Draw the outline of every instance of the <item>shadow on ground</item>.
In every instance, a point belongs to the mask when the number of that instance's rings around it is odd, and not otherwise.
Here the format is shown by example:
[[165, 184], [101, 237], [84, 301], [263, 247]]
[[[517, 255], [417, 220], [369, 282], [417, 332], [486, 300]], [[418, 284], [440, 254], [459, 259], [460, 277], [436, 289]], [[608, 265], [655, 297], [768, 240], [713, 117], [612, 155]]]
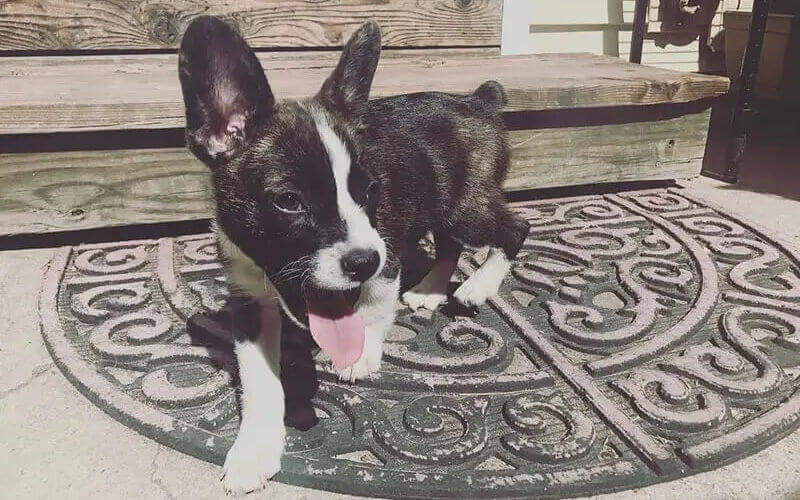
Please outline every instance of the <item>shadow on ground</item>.
[[775, 195], [785, 198], [800, 201], [800, 106], [790, 106], [779, 108], [777, 104], [763, 105], [755, 121], [753, 131], [745, 155], [737, 183], [722, 187], [722, 189], [733, 191], [747, 191]]

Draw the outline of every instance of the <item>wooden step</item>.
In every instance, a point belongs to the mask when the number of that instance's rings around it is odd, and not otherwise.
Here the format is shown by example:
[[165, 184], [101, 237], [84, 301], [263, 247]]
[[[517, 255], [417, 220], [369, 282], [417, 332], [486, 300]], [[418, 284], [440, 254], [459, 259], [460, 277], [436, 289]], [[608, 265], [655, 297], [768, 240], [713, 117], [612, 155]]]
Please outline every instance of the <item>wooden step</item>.
[[[206, 169], [182, 147], [176, 130], [184, 127], [183, 109], [177, 75], [177, 56], [164, 54], [139, 55], [0, 57], [0, 154], [0, 167], [0, 236], [209, 218], [213, 214]], [[615, 58], [585, 54], [516, 56], [501, 56], [492, 48], [385, 50], [375, 78], [373, 97], [432, 90], [466, 94], [490, 78], [503, 84], [509, 95], [506, 118], [511, 129], [512, 165], [505, 187], [511, 191], [582, 184], [691, 177], [699, 173], [705, 149], [712, 100], [728, 91], [727, 78], [685, 73], [629, 64]], [[313, 95], [335, 65], [339, 55], [336, 51], [258, 53], [278, 98], [301, 98]], [[154, 144], [125, 145], [131, 129], [177, 139], [158, 149], [130, 149]], [[39, 152], [54, 138], [74, 151]], [[104, 142], [113, 135], [115, 144]]]
[[[213, 205], [206, 168], [184, 148], [59, 152], [0, 155], [0, 235], [33, 234], [136, 224], [204, 219], [212, 216]], [[704, 154], [710, 111], [706, 110], [668, 119], [618, 124], [518, 130], [511, 132], [512, 163], [505, 187], [508, 191], [597, 183], [684, 178], [698, 175]]]
[[116, 50], [177, 48], [181, 35], [194, 18], [200, 15], [215, 15], [234, 25], [251, 46], [256, 48], [275, 47], [340, 47], [358, 26], [366, 20], [376, 20], [382, 28], [384, 45], [389, 47], [478, 46], [500, 46], [503, 0], [351, 0], [343, 1], [295, 0], [205, 0], [201, 2], [182, 0], [168, 2], [157, 0], [122, 1], [118, 0], [39, 0], [33, 1], [2, 2], [0, 10], [0, 51], [63, 50]]
[[[617, 58], [584, 54], [501, 56], [493, 49], [442, 49], [438, 50], [386, 50], [376, 74], [372, 97], [431, 90], [463, 94], [471, 92], [487, 79], [496, 80], [503, 84], [509, 96], [508, 111], [522, 111], [682, 103], [725, 95], [729, 84], [726, 78], [673, 71], [626, 63]], [[41, 133], [113, 130], [181, 128], [184, 124], [183, 107], [177, 75], [177, 55], [151, 55], [14, 57], [0, 58], [0, 134]], [[268, 52], [259, 54], [273, 90], [278, 98], [298, 99], [314, 95], [338, 58], [336, 51], [300, 52]]]

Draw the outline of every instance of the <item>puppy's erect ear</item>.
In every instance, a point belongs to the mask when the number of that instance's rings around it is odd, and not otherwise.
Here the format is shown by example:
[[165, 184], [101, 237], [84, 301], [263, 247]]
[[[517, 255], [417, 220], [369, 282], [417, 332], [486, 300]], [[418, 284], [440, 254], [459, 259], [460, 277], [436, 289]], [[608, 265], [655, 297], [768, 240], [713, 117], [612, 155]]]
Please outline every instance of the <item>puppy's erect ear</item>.
[[239, 152], [242, 146], [251, 140], [260, 123], [273, 111], [275, 101], [261, 64], [245, 41], [229, 26], [218, 18], [203, 16], [194, 20], [185, 32], [180, 49], [179, 73], [186, 112], [187, 141], [190, 148], [200, 159], [206, 161], [229, 158]]
[[357, 112], [367, 101], [380, 54], [381, 39], [380, 28], [373, 20], [362, 24], [359, 28], [351, 37], [345, 46], [337, 66], [333, 72], [324, 83], [318, 95], [319, 99], [327, 105], [344, 112]]

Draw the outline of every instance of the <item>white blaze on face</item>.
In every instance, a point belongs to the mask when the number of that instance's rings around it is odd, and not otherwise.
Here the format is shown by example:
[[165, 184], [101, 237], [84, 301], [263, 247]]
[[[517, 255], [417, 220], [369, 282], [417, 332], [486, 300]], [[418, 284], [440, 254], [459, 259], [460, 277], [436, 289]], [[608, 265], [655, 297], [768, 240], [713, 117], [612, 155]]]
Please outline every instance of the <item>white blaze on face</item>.
[[348, 189], [348, 180], [351, 164], [350, 154], [342, 140], [332, 128], [324, 111], [316, 108], [310, 108], [310, 112], [314, 120], [318, 132], [329, 158], [336, 187], [337, 204], [339, 215], [346, 228], [346, 239], [317, 251], [317, 264], [313, 274], [316, 281], [321, 286], [332, 289], [350, 289], [359, 284], [343, 274], [340, 262], [342, 257], [350, 251], [359, 249], [376, 250], [380, 257], [380, 263], [375, 275], [379, 275], [386, 260], [386, 246], [371, 223], [365, 209], [354, 201]]

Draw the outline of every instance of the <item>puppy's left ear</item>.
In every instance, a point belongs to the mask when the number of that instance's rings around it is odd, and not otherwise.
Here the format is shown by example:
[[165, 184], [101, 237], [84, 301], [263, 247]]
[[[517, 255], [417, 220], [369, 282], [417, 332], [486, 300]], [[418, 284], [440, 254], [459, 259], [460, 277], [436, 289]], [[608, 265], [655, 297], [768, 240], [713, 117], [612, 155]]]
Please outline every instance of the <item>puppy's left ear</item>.
[[374, 75], [380, 55], [381, 41], [380, 27], [373, 21], [368, 21], [360, 26], [356, 32], [351, 36], [344, 48], [337, 67], [324, 83], [317, 97], [326, 105], [345, 113], [352, 113], [357, 112], [367, 103]]

